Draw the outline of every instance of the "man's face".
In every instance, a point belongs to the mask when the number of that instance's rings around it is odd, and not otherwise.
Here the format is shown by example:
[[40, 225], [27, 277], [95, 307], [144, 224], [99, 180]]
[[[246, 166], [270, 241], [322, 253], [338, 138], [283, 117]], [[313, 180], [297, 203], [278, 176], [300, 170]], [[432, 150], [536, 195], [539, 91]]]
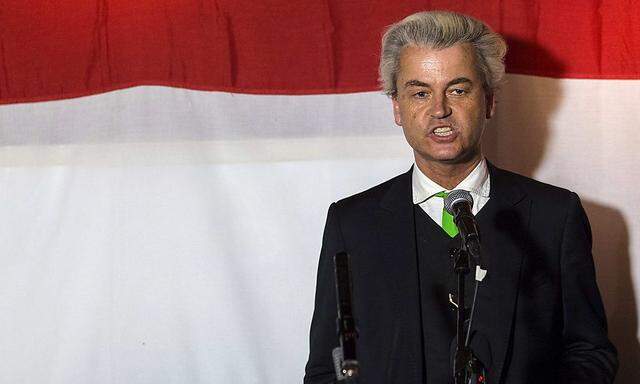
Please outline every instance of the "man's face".
[[401, 53], [397, 84], [398, 91], [392, 102], [396, 124], [403, 127], [404, 134], [414, 152], [418, 165], [459, 164], [474, 162], [481, 157], [480, 143], [487, 119], [492, 116], [494, 107], [493, 96], [486, 93], [480, 76], [475, 66], [476, 62], [472, 46], [468, 44], [457, 44], [448, 48], [437, 50], [425, 47], [406, 46]]

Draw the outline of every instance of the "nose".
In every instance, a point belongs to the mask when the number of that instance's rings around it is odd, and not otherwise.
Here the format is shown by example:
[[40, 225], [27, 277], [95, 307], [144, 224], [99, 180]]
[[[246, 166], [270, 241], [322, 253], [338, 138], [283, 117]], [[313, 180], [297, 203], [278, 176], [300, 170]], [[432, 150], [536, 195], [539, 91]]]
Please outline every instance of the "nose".
[[452, 110], [448, 104], [446, 97], [442, 95], [436, 96], [432, 99], [432, 104], [429, 113], [432, 118], [439, 119], [445, 118], [451, 115]]

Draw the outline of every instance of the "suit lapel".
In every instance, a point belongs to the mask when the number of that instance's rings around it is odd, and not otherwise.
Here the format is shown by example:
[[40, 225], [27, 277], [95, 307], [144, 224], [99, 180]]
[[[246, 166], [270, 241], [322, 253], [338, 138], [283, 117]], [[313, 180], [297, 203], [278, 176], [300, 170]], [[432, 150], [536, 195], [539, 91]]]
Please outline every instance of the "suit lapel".
[[[422, 336], [420, 330], [420, 308], [417, 259], [411, 182], [412, 168], [406, 173], [401, 175], [382, 198], [376, 214], [379, 252], [382, 263], [382, 273], [386, 275], [391, 292], [393, 313], [387, 315], [394, 317], [390, 320], [391, 327], [388, 354], [387, 376], [384, 382], [422, 383]], [[401, 362], [402, 366], [396, 366], [395, 362]]]
[[488, 256], [488, 275], [480, 286], [477, 329], [488, 336], [494, 361], [490, 370], [491, 382], [500, 382], [508, 355], [516, 309], [521, 265], [526, 250], [522, 247], [524, 235], [528, 230], [530, 209], [531, 203], [524, 192], [508, 173], [489, 164], [490, 179], [491, 185], [489, 202], [477, 216], [482, 242], [483, 254]]
[[417, 277], [417, 268], [414, 219], [411, 184], [411, 170], [401, 176], [389, 190], [381, 201], [380, 208], [377, 213], [380, 247], [385, 251], [383, 255], [384, 265], [393, 279], [393, 288], [403, 296], [410, 293], [409, 300], [417, 299], [417, 291], [416, 287]]

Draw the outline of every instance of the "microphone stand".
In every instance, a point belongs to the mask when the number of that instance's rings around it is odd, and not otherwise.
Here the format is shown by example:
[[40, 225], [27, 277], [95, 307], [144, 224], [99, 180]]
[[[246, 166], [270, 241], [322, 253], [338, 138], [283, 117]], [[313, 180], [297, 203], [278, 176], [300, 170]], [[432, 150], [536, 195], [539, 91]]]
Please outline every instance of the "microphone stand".
[[345, 252], [338, 252], [334, 257], [334, 261], [337, 303], [337, 329], [340, 345], [332, 351], [337, 380], [342, 383], [348, 384], [357, 383], [360, 369], [356, 354], [356, 340], [358, 335], [352, 308], [352, 286], [350, 260], [350, 256]]
[[[456, 291], [457, 299], [457, 314], [456, 333], [457, 337], [456, 344], [456, 350], [454, 358], [454, 374], [455, 384], [486, 384], [486, 373], [482, 364], [475, 356], [468, 343], [468, 339], [465, 334], [466, 311], [465, 302], [465, 278], [471, 270], [471, 263], [470, 256], [465, 243], [461, 238], [461, 247], [452, 249], [452, 256], [454, 259], [454, 270], [457, 276], [457, 287]], [[470, 332], [471, 323], [468, 324]]]

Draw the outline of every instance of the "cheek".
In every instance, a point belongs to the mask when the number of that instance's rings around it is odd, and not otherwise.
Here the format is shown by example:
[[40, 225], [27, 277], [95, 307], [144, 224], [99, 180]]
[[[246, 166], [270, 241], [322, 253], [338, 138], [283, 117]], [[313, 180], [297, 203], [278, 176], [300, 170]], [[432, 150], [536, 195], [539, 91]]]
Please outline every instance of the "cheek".
[[413, 125], [419, 125], [421, 121], [421, 120], [424, 116], [424, 112], [423, 114], [424, 108], [419, 104], [413, 104], [409, 106], [408, 106], [405, 111], [405, 116], [411, 117], [410, 118]]
[[472, 134], [475, 134], [475, 131], [481, 131], [481, 127], [484, 125], [486, 112], [484, 103], [472, 102], [471, 101], [467, 103], [461, 103], [458, 107], [459, 113], [455, 116], [459, 123], [463, 125], [467, 130], [474, 131]]

